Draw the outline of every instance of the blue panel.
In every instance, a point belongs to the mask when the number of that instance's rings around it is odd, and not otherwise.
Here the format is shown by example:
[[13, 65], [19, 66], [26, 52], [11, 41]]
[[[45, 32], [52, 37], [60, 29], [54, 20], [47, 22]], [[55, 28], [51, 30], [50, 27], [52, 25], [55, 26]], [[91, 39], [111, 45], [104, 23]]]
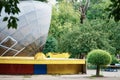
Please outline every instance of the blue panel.
[[35, 64], [34, 67], [34, 74], [47, 74], [47, 65], [45, 64]]

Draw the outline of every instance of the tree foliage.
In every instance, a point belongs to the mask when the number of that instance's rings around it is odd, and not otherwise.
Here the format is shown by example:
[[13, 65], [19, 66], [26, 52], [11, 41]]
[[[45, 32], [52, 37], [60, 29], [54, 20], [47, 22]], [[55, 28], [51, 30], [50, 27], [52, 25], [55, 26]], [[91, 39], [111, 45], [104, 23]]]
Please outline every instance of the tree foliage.
[[114, 55], [110, 56], [112, 57], [111, 65], [116, 65], [114, 64], [119, 63], [119, 61]]
[[43, 53], [54, 52], [56, 52], [58, 48], [58, 43], [56, 39], [52, 36], [48, 36], [46, 43], [43, 49]]
[[[112, 52], [114, 55], [120, 54], [120, 27], [119, 26], [120, 26], [120, 22], [116, 23], [113, 20], [108, 23], [108, 25], [106, 27], [107, 27], [106, 29], [104, 29], [109, 34], [109, 41], [110, 41], [110, 43], [115, 48], [115, 52]], [[109, 28], [107, 29], [107, 28]]]
[[114, 19], [117, 23], [120, 19], [120, 0], [110, 0], [111, 2], [111, 3], [106, 10], [110, 12], [108, 18], [114, 18]]
[[[88, 21], [86, 18], [85, 23], [86, 24], [79, 24], [79, 15], [80, 17], [78, 10], [77, 11], [71, 3], [64, 3], [62, 2], [58, 4], [56, 8], [53, 8], [53, 11], [51, 25], [49, 34], [50, 34], [55, 37], [58, 41], [58, 51], [63, 52], [70, 52], [72, 55], [72, 57], [81, 58], [80, 56], [84, 54], [86, 54], [90, 51], [94, 49], [100, 49], [105, 50], [111, 53], [112, 54], [118, 54], [120, 51], [120, 47], [119, 49], [120, 41], [119, 43], [120, 37], [119, 38], [120, 32], [120, 28], [119, 30], [120, 23], [115, 23], [112, 19], [108, 22], [110, 23], [106, 23], [106, 17], [102, 16], [103, 15], [107, 16], [106, 12], [104, 12], [104, 10], [109, 3], [103, 2], [98, 1], [98, 3], [96, 6], [98, 10], [96, 10], [95, 6], [91, 6], [94, 7], [90, 9], [87, 11], [92, 15], [88, 15], [89, 17]], [[92, 14], [96, 14], [91, 10], [94, 8], [98, 14], [101, 9], [102, 11], [99, 15], [95, 15], [95, 19]]]
[[71, 3], [67, 3], [63, 1], [64, 2], [58, 3], [54, 8], [53, 6], [52, 17], [50, 28], [49, 34], [53, 35], [57, 40], [62, 37], [62, 36], [70, 31], [72, 31], [70, 30], [74, 28], [73, 27], [77, 25], [79, 22], [79, 13], [75, 12], [75, 11]]
[[107, 0], [96, 0], [98, 1], [94, 0], [91, 0], [90, 6], [87, 12], [87, 18], [91, 20], [92, 19], [101, 19], [105, 20], [107, 18], [108, 12], [105, 11], [105, 10], [108, 6], [110, 2]]
[[17, 19], [14, 15], [19, 13], [20, 11], [20, 10], [17, 5], [19, 4], [19, 0], [0, 0], [0, 15], [2, 10], [3, 10], [4, 7], [5, 14], [6, 13], [11, 16], [5, 16], [3, 19], [3, 21], [7, 21], [8, 22], [7, 26], [9, 27], [7, 28], [15, 28], [16, 29], [17, 28], [17, 24], [18, 18]]
[[47, 2], [49, 0], [37, 0], [35, 1]]
[[[61, 38], [60, 42], [61, 41], [60, 45], [61, 47], [61, 49], [60, 47], [61, 51], [65, 52], [63, 51], [67, 52], [66, 51], [70, 52], [73, 56], [73, 57], [80, 58], [80, 57], [82, 54], [86, 54], [90, 51], [94, 49], [101, 49], [106, 50], [112, 54], [118, 53], [116, 52], [120, 50], [120, 49], [116, 50], [117, 45], [116, 45], [115, 44], [118, 44], [118, 45], [120, 44], [113, 41], [117, 41], [113, 38], [110, 38], [111, 36], [115, 34], [118, 35], [120, 34], [119, 32], [116, 32], [115, 30], [118, 30], [112, 26], [113, 25], [115, 25], [115, 23], [111, 23], [111, 25], [111, 26], [109, 25], [110, 23], [107, 24], [107, 23], [103, 21], [98, 19], [98, 21], [96, 18], [95, 22], [93, 19], [91, 22], [85, 22], [87, 23], [79, 26], [81, 27], [74, 27], [74, 28], [71, 32], [64, 34], [64, 38]], [[113, 31], [114, 29], [115, 33], [113, 33]], [[113, 37], [117, 38], [114, 36], [113, 36]], [[115, 45], [116, 46], [114, 46], [112, 45]], [[118, 27], [117, 25], [116, 27]], [[112, 43], [116, 43], [114, 44]]]
[[100, 76], [100, 67], [104, 65], [110, 64], [111, 62], [111, 57], [110, 53], [107, 52], [103, 50], [92, 50], [92, 51], [88, 53], [87, 58], [88, 63], [90, 63], [97, 66], [96, 72], [96, 76]]

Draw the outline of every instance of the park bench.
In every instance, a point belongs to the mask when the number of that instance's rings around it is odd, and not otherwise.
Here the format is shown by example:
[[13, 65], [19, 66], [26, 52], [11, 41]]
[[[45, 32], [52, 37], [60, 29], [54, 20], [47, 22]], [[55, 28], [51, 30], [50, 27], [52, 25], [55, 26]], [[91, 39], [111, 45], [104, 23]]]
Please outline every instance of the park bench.
[[107, 65], [107, 69], [106, 67], [105, 71], [116, 72], [117, 72], [120, 67], [120, 64], [116, 64], [114, 65]]

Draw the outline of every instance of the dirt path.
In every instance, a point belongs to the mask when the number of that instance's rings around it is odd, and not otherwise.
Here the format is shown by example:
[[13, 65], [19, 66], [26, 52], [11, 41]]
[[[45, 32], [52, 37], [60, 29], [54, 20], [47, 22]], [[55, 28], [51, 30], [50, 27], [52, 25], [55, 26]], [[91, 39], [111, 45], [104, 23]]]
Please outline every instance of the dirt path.
[[87, 70], [87, 74], [82, 74], [68, 75], [0, 75], [0, 80], [120, 80], [120, 70], [117, 71], [119, 72], [109, 72], [101, 71], [101, 75], [102, 74], [106, 77], [101, 77], [97, 78], [91, 77], [90, 76], [95, 74], [95, 70]]

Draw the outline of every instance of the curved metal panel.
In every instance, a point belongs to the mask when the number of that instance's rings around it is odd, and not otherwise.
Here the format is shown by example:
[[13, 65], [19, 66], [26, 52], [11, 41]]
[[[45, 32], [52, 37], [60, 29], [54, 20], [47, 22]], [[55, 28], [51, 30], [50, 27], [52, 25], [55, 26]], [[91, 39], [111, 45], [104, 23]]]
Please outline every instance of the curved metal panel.
[[[37, 1], [21, 1], [19, 5], [17, 6], [20, 8], [21, 12], [17, 15], [14, 15], [19, 18], [18, 27], [15, 31], [15, 29], [7, 29], [7, 24], [6, 22], [2, 22], [3, 17], [7, 15], [2, 10], [2, 17], [0, 17], [0, 48], [0, 52], [3, 52], [1, 53], [0, 54], [2, 56], [17, 56], [15, 55], [24, 56], [29, 56], [34, 55], [38, 50], [39, 52], [39, 48], [45, 44], [49, 29], [51, 17], [51, 6], [46, 3], [41, 2]], [[11, 44], [11, 43], [15, 43], [16, 44]], [[6, 46], [9, 45], [11, 46]]]

